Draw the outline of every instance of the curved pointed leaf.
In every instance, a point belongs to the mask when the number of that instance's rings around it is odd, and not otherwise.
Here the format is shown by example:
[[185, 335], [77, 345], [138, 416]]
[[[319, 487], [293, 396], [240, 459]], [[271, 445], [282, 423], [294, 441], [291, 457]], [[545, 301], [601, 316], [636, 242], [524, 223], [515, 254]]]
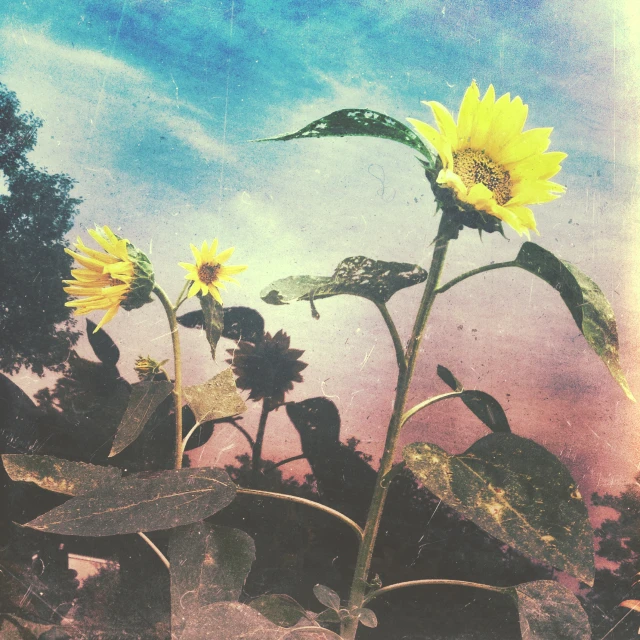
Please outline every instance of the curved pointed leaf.
[[203, 384], [183, 388], [184, 393], [187, 403], [192, 410], [198, 422], [203, 423], [207, 421], [230, 417], [244, 412], [248, 408], [237, 390], [233, 373], [231, 368], [227, 368]]
[[339, 636], [310, 622], [308, 627], [285, 628], [277, 626], [250, 606], [238, 603], [225, 602], [215, 604], [200, 608], [189, 621], [180, 640], [336, 640], [340, 640]]
[[408, 127], [402, 123], [384, 114], [366, 109], [341, 109], [315, 121], [296, 132], [263, 139], [256, 141], [284, 141], [298, 139], [328, 137], [362, 136], [388, 139], [402, 143], [417, 151], [433, 163], [433, 157], [419, 137]]
[[353, 611], [353, 615], [357, 616], [361, 624], [367, 627], [371, 628], [375, 628], [378, 624], [377, 618], [375, 613], [371, 609], [365, 608], [358, 608]]
[[218, 602], [238, 600], [252, 564], [255, 559], [255, 545], [253, 539], [246, 533], [238, 529], [211, 525], [205, 522], [197, 522], [192, 524], [176, 528], [171, 531], [169, 550], [171, 581], [172, 634], [177, 639], [192, 613], [201, 607]]
[[132, 385], [128, 405], [124, 415], [117, 430], [109, 457], [117, 455], [136, 440], [142, 432], [145, 425], [158, 407], [173, 390], [173, 383], [164, 379], [163, 381], [144, 381]]
[[224, 320], [223, 307], [210, 294], [204, 295], [198, 295], [203, 315], [203, 319], [205, 334], [210, 346], [212, 356], [214, 360], [217, 345], [224, 329]]
[[575, 576], [589, 585], [593, 584], [594, 570], [593, 533], [582, 498], [569, 472], [560, 461], [543, 447], [530, 440], [511, 434], [491, 434], [477, 441], [462, 455], [450, 455], [435, 444], [417, 443], [406, 446], [403, 453], [406, 464], [423, 484], [439, 498], [493, 536], [532, 558], [544, 561]]
[[428, 273], [419, 266], [407, 263], [388, 262], [375, 260], [361, 256], [345, 258], [338, 266], [332, 277], [310, 276], [293, 276], [276, 281], [262, 290], [261, 297], [267, 304], [279, 305], [301, 300], [311, 301], [322, 298], [345, 294], [363, 297], [378, 303], [385, 303], [399, 290], [425, 281]]
[[522, 640], [591, 640], [591, 632], [588, 617], [575, 595], [570, 591], [556, 582], [542, 580], [522, 584], [506, 589], [516, 600], [519, 616]]
[[228, 505], [235, 497], [236, 489], [229, 477], [222, 469], [204, 467], [164, 471], [151, 474], [132, 475], [117, 480], [105, 487], [73, 498], [25, 525], [42, 531], [67, 535], [92, 536], [107, 536], [172, 528], [204, 519]]
[[466, 406], [488, 427], [494, 432], [503, 433], [507, 433], [511, 432], [508, 420], [504, 411], [499, 402], [489, 394], [485, 392], [477, 390], [465, 390], [460, 382], [453, 374], [450, 370], [438, 364], [437, 371], [440, 378], [455, 391], [460, 393], [460, 397]]
[[121, 470], [114, 467], [99, 466], [86, 463], [69, 461], [51, 456], [28, 455], [22, 454], [3, 454], [2, 458], [6, 472], [13, 481], [32, 482], [44, 489], [68, 495], [77, 495], [89, 492], [104, 486], [120, 478], [122, 474]]
[[318, 584], [313, 587], [313, 592], [318, 601], [325, 606], [337, 611], [340, 607], [340, 597], [335, 591], [323, 585]]
[[571, 263], [558, 259], [555, 255], [532, 242], [524, 242], [515, 260], [517, 265], [544, 280], [558, 291], [588, 343], [606, 365], [613, 377], [623, 390], [629, 399], [635, 401], [619, 363], [619, 347], [617, 329], [613, 309], [597, 284]]
[[273, 623], [281, 627], [291, 627], [297, 624], [303, 617], [307, 617], [307, 612], [299, 603], [290, 596], [285, 594], [266, 594], [252, 600], [249, 605]]

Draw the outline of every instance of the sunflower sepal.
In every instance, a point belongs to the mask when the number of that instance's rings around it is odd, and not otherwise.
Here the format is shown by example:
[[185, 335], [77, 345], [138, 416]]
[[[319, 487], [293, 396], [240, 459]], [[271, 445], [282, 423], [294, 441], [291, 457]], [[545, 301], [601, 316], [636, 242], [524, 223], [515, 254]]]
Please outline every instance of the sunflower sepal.
[[154, 271], [151, 263], [147, 255], [129, 242], [127, 245], [127, 253], [134, 267], [134, 277], [131, 283], [130, 288], [121, 304], [122, 308], [128, 311], [140, 308], [146, 304], [152, 302], [151, 294], [155, 283]]

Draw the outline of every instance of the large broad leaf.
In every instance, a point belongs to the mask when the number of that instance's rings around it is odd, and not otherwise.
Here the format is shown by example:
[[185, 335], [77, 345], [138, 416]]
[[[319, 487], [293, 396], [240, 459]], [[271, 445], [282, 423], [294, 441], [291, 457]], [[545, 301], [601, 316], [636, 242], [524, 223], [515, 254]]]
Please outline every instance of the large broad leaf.
[[283, 141], [297, 139], [329, 137], [361, 136], [381, 138], [396, 141], [406, 145], [419, 152], [432, 163], [433, 161], [432, 155], [415, 132], [402, 123], [384, 114], [370, 110], [357, 108], [355, 109], [342, 109], [314, 121], [297, 132], [263, 139], [257, 141]]
[[460, 397], [466, 406], [488, 427], [494, 432], [503, 433], [508, 433], [511, 431], [508, 420], [504, 411], [499, 402], [493, 397], [486, 392], [475, 390], [464, 390], [462, 385], [450, 370], [438, 364], [437, 370], [438, 376], [449, 386], [455, 391], [460, 393]]
[[120, 469], [70, 461], [50, 456], [15, 454], [4, 454], [2, 458], [6, 472], [13, 481], [32, 482], [44, 489], [68, 495], [77, 495], [89, 492], [107, 485], [120, 478], [122, 474]]
[[109, 457], [117, 455], [136, 440], [142, 432], [145, 425], [158, 407], [173, 390], [173, 383], [165, 381], [145, 381], [134, 384], [131, 388], [131, 393], [126, 411], [117, 430]]
[[536, 581], [505, 589], [515, 599], [518, 609], [522, 640], [591, 640], [591, 632], [588, 617], [575, 595], [570, 591], [556, 582], [550, 581]]
[[277, 305], [286, 304], [299, 300], [311, 301], [336, 295], [347, 294], [363, 297], [378, 303], [385, 303], [399, 290], [425, 281], [428, 273], [419, 266], [406, 263], [388, 262], [375, 260], [361, 256], [345, 258], [338, 266], [332, 277], [308, 276], [293, 276], [276, 281], [262, 290], [261, 297], [267, 303]]
[[335, 640], [339, 640], [339, 636], [310, 622], [308, 628], [285, 628], [277, 626], [253, 608], [249, 606], [238, 603], [225, 602], [207, 606], [199, 609], [189, 621], [180, 640]]
[[291, 627], [295, 625], [303, 618], [307, 618], [307, 612], [301, 605], [290, 596], [285, 594], [266, 594], [252, 600], [249, 605], [273, 623], [281, 627]]
[[215, 359], [216, 348], [224, 328], [224, 322], [223, 307], [214, 299], [212, 295], [198, 295], [203, 315], [204, 328], [206, 337], [209, 343], [213, 359]]
[[422, 443], [408, 444], [403, 453], [406, 464], [427, 488], [446, 503], [495, 537], [534, 559], [542, 560], [577, 577], [592, 586], [594, 574], [593, 533], [582, 498], [569, 472], [560, 461], [543, 447], [530, 440], [511, 434], [491, 434], [479, 440], [461, 455], [450, 455], [437, 445]]
[[612, 375], [630, 399], [635, 400], [619, 364], [619, 347], [617, 329], [613, 309], [598, 285], [571, 263], [559, 259], [550, 252], [532, 242], [524, 242], [516, 258], [516, 264], [544, 280], [558, 291], [588, 343], [604, 362]]
[[208, 381], [202, 384], [183, 388], [184, 395], [198, 422], [202, 423], [206, 421], [230, 417], [244, 412], [247, 408], [244, 401], [237, 391], [232, 369], [228, 368], [218, 374]]
[[198, 522], [186, 526], [172, 529], [169, 547], [169, 558], [171, 566], [171, 589], [172, 637], [178, 638], [191, 615], [199, 608], [213, 603], [238, 600], [245, 581], [255, 557], [255, 545], [253, 539], [246, 533], [237, 529], [211, 525], [205, 522]]
[[203, 467], [128, 476], [115, 481], [103, 488], [75, 497], [25, 525], [42, 531], [67, 535], [92, 536], [106, 536], [172, 528], [204, 519], [228, 505], [235, 497], [236, 489], [229, 477], [222, 469]]

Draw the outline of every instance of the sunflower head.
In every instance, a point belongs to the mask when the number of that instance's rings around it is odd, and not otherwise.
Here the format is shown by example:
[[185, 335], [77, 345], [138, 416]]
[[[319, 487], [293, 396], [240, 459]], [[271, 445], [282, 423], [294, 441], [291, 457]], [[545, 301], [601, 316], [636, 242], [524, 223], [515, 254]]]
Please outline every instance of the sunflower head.
[[529, 111], [519, 96], [511, 100], [509, 93], [496, 99], [492, 84], [481, 99], [475, 80], [465, 93], [456, 122], [446, 108], [438, 102], [426, 102], [433, 112], [438, 130], [419, 120], [408, 119], [418, 132], [435, 148], [438, 154], [437, 170], [431, 179], [435, 195], [442, 208], [457, 215], [461, 224], [489, 231], [500, 230], [500, 221], [506, 222], [521, 235], [532, 230], [537, 232], [534, 216], [528, 205], [543, 203], [556, 199], [566, 188], [549, 180], [561, 170], [560, 163], [568, 156], [561, 152], [546, 153], [552, 128], [539, 128], [522, 131]]
[[227, 362], [232, 365], [234, 373], [237, 377], [236, 384], [239, 389], [250, 390], [249, 399], [256, 400], [267, 399], [275, 409], [284, 402], [285, 393], [293, 389], [294, 382], [302, 382], [303, 378], [299, 373], [309, 365], [299, 360], [304, 351], [290, 348], [290, 338], [284, 331], [280, 330], [272, 337], [268, 332], [255, 344], [244, 341], [239, 342], [237, 348], [226, 351], [232, 356]]
[[234, 248], [230, 248], [217, 254], [218, 240], [214, 239], [210, 246], [204, 241], [200, 249], [191, 244], [191, 249], [195, 259], [195, 264], [181, 262], [179, 265], [187, 270], [186, 279], [193, 281], [188, 293], [188, 298], [200, 293], [204, 295], [210, 294], [218, 303], [222, 304], [220, 290], [225, 290], [225, 282], [239, 283], [231, 276], [246, 270], [247, 265], [236, 265], [232, 266], [224, 264], [234, 252]]
[[80, 299], [67, 302], [65, 306], [76, 307], [74, 315], [83, 315], [95, 310], [106, 310], [106, 313], [96, 327], [94, 333], [113, 318], [120, 307], [130, 311], [152, 301], [150, 295], [154, 285], [154, 275], [152, 266], [146, 255], [127, 240], [114, 234], [107, 226], [88, 231], [90, 235], [103, 251], [88, 248], [79, 237], [75, 245], [77, 252], [68, 249], [64, 250], [77, 261], [82, 268], [71, 270], [72, 280], [64, 280], [65, 292]]

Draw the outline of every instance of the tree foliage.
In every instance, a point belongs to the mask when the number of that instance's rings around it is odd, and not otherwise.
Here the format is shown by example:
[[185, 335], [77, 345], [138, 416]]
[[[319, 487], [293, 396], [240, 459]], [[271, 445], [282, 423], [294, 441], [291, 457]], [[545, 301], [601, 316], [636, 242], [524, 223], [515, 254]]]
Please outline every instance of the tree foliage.
[[13, 374], [23, 366], [42, 376], [45, 369], [61, 371], [70, 346], [76, 342], [78, 335], [73, 329], [70, 309], [63, 305], [67, 298], [59, 282], [68, 275], [72, 260], [64, 253], [65, 235], [71, 228], [80, 200], [71, 196], [74, 181], [65, 174], [53, 174], [38, 168], [28, 160], [28, 153], [34, 148], [42, 121], [29, 112], [21, 113], [19, 99], [0, 82], [0, 176], [5, 184], [5, 193], [0, 192], [0, 233], [3, 249], [0, 253], [0, 269], [4, 275], [0, 301], [0, 370]]

